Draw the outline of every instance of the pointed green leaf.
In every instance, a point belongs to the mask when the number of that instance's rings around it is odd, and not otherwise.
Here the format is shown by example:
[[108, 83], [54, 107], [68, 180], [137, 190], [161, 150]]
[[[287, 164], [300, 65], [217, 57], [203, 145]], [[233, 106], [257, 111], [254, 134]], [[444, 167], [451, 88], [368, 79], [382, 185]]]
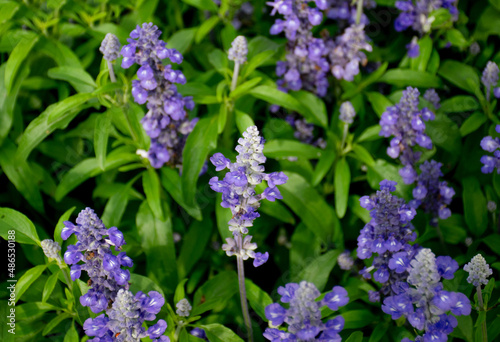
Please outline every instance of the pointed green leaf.
[[8, 208], [0, 208], [0, 235], [4, 240], [8, 240], [9, 231], [15, 230], [15, 240], [17, 243], [41, 245], [36, 229], [32, 222], [26, 216], [19, 212], [15, 210]]
[[335, 176], [334, 180], [335, 190], [335, 207], [337, 214], [339, 218], [343, 218], [346, 213], [349, 193], [349, 189], [351, 177], [349, 166], [345, 158], [342, 158], [337, 162], [335, 170]]
[[17, 72], [32, 49], [39, 39], [39, 35], [32, 34], [21, 39], [13, 50], [10, 54], [9, 58], [6, 63], [5, 76], [5, 86], [8, 94], [10, 92], [15, 81], [16, 76]]

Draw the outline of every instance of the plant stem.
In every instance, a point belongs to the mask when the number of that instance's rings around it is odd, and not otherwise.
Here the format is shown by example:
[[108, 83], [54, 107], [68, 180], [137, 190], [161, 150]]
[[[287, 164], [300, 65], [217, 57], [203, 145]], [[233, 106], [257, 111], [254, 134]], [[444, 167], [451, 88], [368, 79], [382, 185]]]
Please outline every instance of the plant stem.
[[359, 0], [357, 1], [356, 18], [356, 25], [359, 25], [361, 20], [361, 16], [363, 11], [363, 0]]
[[[481, 285], [479, 285], [475, 288], [477, 289], [477, 293], [479, 305], [479, 310], [482, 311], [486, 311], [486, 309], [484, 306], [483, 300], [482, 296]], [[487, 333], [486, 321], [485, 319], [482, 323], [482, 328], [483, 342], [488, 342]]]
[[182, 320], [180, 321], [179, 321], [176, 329], [174, 335], [174, 341], [178, 341], [181, 330], [184, 326], [184, 322]]
[[236, 62], [235, 63], [233, 73], [232, 81], [230, 91], [231, 89], [231, 93], [235, 89], [237, 85], [237, 81], [239, 73], [240, 64]]
[[109, 74], [111, 82], [116, 83], [116, 78], [114, 72], [113, 66], [111, 62], [109, 61], [107, 61], [108, 71], [109, 69]]
[[345, 154], [344, 151], [344, 147], [346, 140], [347, 137], [349, 124], [347, 123], [345, 123], [344, 126], [342, 139], [340, 151], [342, 153], [340, 153], [341, 155]]
[[[244, 266], [242, 257], [239, 255], [237, 255], [237, 259], [238, 279], [239, 284], [240, 296], [242, 311], [247, 331], [248, 339], [249, 342], [253, 342], [253, 334], [251, 322], [249, 312], [246, 294], [245, 280], [244, 271]], [[235, 236], [237, 245], [241, 249], [242, 247], [242, 235]]]

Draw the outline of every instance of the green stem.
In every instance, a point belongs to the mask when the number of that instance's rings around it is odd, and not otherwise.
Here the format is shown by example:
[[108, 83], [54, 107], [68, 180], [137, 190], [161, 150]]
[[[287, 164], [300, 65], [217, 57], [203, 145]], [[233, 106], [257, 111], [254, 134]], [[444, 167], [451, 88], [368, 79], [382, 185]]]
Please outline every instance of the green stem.
[[184, 322], [182, 321], [183, 320], [179, 321], [176, 329], [174, 335], [174, 341], [176, 342], [178, 341], [181, 330], [184, 326]]
[[356, 18], [356, 25], [359, 25], [361, 20], [361, 16], [363, 12], [363, 0], [359, 0], [357, 1]]
[[239, 72], [240, 64], [237, 62], [235, 62], [233, 73], [232, 81], [231, 86], [231, 92], [234, 91], [237, 85], [237, 83]]
[[[486, 309], [484, 306], [483, 300], [482, 296], [481, 285], [479, 285], [475, 288], [477, 289], [477, 293], [479, 305], [479, 310], [482, 311], [486, 311]], [[483, 342], [488, 342], [487, 333], [486, 321], [485, 319], [482, 323], [482, 328]]]
[[113, 66], [111, 62], [109, 61], [107, 61], [108, 71], [109, 69], [109, 74], [111, 82], [116, 83], [116, 78], [114, 72]]
[[[251, 322], [249, 312], [247, 300], [246, 291], [244, 271], [244, 267], [243, 260], [241, 256], [237, 255], [237, 261], [238, 277], [240, 296], [242, 311], [245, 324], [247, 330], [248, 338], [248, 342], [253, 342], [253, 334]], [[241, 251], [242, 245], [242, 237], [243, 236], [239, 235], [235, 237], [236, 243]]]

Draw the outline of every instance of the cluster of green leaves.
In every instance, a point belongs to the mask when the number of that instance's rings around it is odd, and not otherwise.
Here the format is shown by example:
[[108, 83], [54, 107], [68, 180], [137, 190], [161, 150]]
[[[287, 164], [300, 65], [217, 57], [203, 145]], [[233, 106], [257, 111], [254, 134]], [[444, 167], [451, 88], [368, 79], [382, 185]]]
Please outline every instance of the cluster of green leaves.
[[[340, 311], [346, 322], [342, 336], [350, 342], [398, 341], [415, 334], [404, 321], [394, 322], [369, 300], [366, 293], [378, 285], [361, 279], [355, 272], [343, 272], [335, 263], [340, 252], [355, 249], [358, 232], [371, 217], [359, 204], [359, 197], [374, 192], [383, 178], [398, 181], [398, 195], [410, 201], [412, 188], [403, 184], [398, 172], [400, 165], [386, 155], [387, 140], [380, 138], [378, 120], [387, 107], [398, 102], [405, 87], [436, 88], [443, 99], [435, 120], [425, 125], [435, 147], [422, 155], [443, 163], [444, 178], [457, 191], [451, 207], [453, 216], [439, 223], [443, 243], [426, 215], [420, 212], [414, 220], [419, 244], [454, 258], [462, 265], [479, 252], [500, 272], [500, 241], [498, 212], [488, 213], [486, 203], [500, 198], [500, 175], [481, 175], [479, 140], [486, 135], [495, 135], [494, 126], [499, 122], [497, 103], [486, 101], [479, 74], [489, 59], [500, 64], [498, 47], [500, 4], [493, 0], [489, 4], [460, 1], [460, 19], [452, 26], [440, 27], [437, 19], [436, 36], [420, 38], [420, 57], [411, 60], [404, 55], [404, 45], [411, 39], [387, 25], [372, 34], [374, 50], [368, 57], [373, 71], [364, 70], [351, 82], [332, 80], [328, 96], [323, 100], [306, 91], [283, 93], [275, 85], [274, 66], [284, 58], [285, 39], [268, 35], [273, 19], [264, 10], [265, 0], [252, 1], [255, 13], [248, 18], [237, 17], [241, 0], [223, 0], [219, 7], [211, 0], [143, 1], [0, 1], [0, 93], [5, 95], [0, 98], [0, 175], [3, 186], [0, 196], [0, 236], [7, 240], [8, 230], [15, 230], [18, 247], [16, 255], [16, 340], [81, 341], [84, 319], [97, 316], [80, 305], [78, 298], [89, 289], [84, 281], [68, 282], [68, 269], [43, 256], [39, 241], [50, 237], [61, 244], [63, 252], [75, 237], [64, 243], [59, 236], [65, 220], [74, 220], [80, 209], [93, 206], [107, 227], [116, 226], [125, 233], [127, 254], [135, 260], [130, 283], [132, 292], [158, 290], [168, 300], [158, 317], [168, 320], [168, 334], [173, 340], [177, 326], [184, 325], [177, 333], [180, 341], [199, 341], [187, 332], [194, 326], [204, 328], [210, 341], [240, 341], [242, 322], [234, 261], [220, 250], [220, 243], [230, 235], [227, 226], [231, 211], [220, 207], [220, 196], [211, 191], [207, 181], [216, 174], [212, 166], [200, 177], [200, 171], [209, 156], [217, 150], [234, 160], [236, 139], [249, 125], [257, 124], [265, 138], [266, 171], [284, 171], [290, 179], [280, 187], [283, 201], [263, 202], [251, 234], [262, 249], [270, 251], [270, 262], [258, 269], [247, 270], [246, 287], [257, 341], [263, 341], [262, 332], [268, 325], [263, 308], [278, 299], [275, 289], [285, 283], [307, 280], [323, 292], [338, 284], [347, 288], [351, 302]], [[193, 96], [197, 108], [189, 116], [200, 118], [184, 149], [182, 171], [168, 167], [155, 170], [135, 152], [149, 147], [149, 139], [139, 123], [147, 110], [130, 99], [130, 83], [135, 70], [122, 70], [119, 61], [113, 65], [119, 81], [112, 83], [98, 49], [106, 32], [114, 33], [123, 44], [135, 25], [151, 21], [158, 25], [168, 46], [179, 50], [186, 57], [180, 66], [189, 82], [177, 88], [183, 96]], [[498, 301], [500, 294], [492, 280], [483, 292], [487, 309], [460, 319], [452, 337], [470, 342], [482, 340], [481, 324], [486, 320], [490, 342], [500, 334]], [[323, 149], [298, 141], [283, 118], [292, 111], [316, 126], [315, 133], [327, 142]], [[248, 37], [248, 61], [241, 68], [236, 89], [230, 91], [233, 65], [226, 57], [231, 42], [239, 33]], [[338, 120], [339, 105], [349, 99], [358, 113], [346, 139], [342, 139], [344, 124]], [[464, 270], [444, 286], [472, 297], [472, 286], [467, 284]], [[193, 312], [182, 324], [172, 308], [184, 296], [192, 303]], [[381, 12], [394, 9], [394, 1], [377, 1]], [[3, 321], [0, 330], [4, 342], [14, 340]], [[482, 49], [476, 57], [469, 52], [469, 46], [477, 41]], [[367, 13], [374, 24], [380, 22], [378, 8]], [[2, 282], [0, 297], [7, 302], [7, 282]], [[275, 115], [268, 110], [271, 103], [282, 107]], [[231, 22], [241, 20], [242, 28], [236, 32]], [[2, 320], [10, 307], [2, 305]], [[465, 237], [472, 237], [472, 244], [465, 245]], [[324, 318], [334, 315], [327, 309]], [[431, 105], [421, 98], [421, 106]]]

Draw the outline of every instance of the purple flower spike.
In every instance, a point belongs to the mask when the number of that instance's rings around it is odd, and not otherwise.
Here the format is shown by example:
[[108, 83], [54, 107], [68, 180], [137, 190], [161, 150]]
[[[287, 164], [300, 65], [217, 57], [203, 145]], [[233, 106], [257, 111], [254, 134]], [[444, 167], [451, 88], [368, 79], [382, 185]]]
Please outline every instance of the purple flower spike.
[[282, 325], [285, 321], [288, 325], [287, 332], [272, 328], [267, 328], [263, 334], [266, 339], [270, 341], [291, 341], [340, 341], [340, 337], [338, 334], [343, 328], [344, 324], [344, 320], [341, 315], [324, 323], [322, 322], [320, 308], [326, 305], [333, 310], [337, 310], [348, 303], [347, 291], [343, 288], [339, 286], [335, 286], [321, 301], [315, 301], [320, 295], [320, 293], [314, 284], [303, 281], [298, 284], [294, 283], [290, 283], [278, 289], [278, 293], [282, 295], [281, 301], [288, 304], [288, 309], [283, 308], [280, 304], [274, 303], [267, 306], [265, 310], [266, 318], [270, 321], [273, 326], [277, 326]]
[[185, 98], [177, 92], [176, 83], [184, 84], [186, 79], [180, 70], [173, 70], [170, 65], [164, 66], [162, 60], [168, 57], [172, 63], [182, 63], [182, 55], [174, 49], [165, 48], [166, 43], [159, 39], [161, 33], [156, 26], [151, 23], [145, 23], [132, 31], [128, 40], [129, 44], [123, 47], [121, 51], [123, 58], [121, 67], [128, 68], [135, 63], [140, 66], [137, 72], [138, 80], [132, 81], [132, 95], [138, 104], [147, 104], [148, 112], [141, 121], [143, 127], [151, 140], [150, 148], [146, 155], [153, 167], [159, 168], [167, 163], [171, 166], [182, 167], [182, 153], [187, 137], [194, 127], [195, 120], [189, 120], [186, 110], [193, 110], [192, 100]]
[[448, 279], [453, 278], [453, 273], [458, 269], [458, 264], [449, 257], [440, 257], [436, 258], [430, 249], [420, 249], [408, 267], [407, 283], [402, 281], [400, 286], [395, 287], [396, 293], [386, 298], [382, 307], [383, 312], [391, 315], [393, 319], [397, 319], [403, 315], [407, 317], [409, 323], [417, 330], [423, 330], [423, 336], [417, 337], [416, 341], [446, 341], [448, 336], [458, 324], [456, 318], [447, 312], [451, 311], [454, 315], [469, 315], [471, 310], [470, 300], [461, 293], [445, 291], [440, 280], [443, 275]]
[[[111, 249], [114, 245], [116, 250], [125, 243], [122, 233], [115, 227], [107, 229], [92, 209], [86, 208], [79, 213], [75, 225], [68, 221], [64, 225], [72, 230], [78, 238], [78, 242], [74, 245], [69, 245], [64, 255], [64, 259], [67, 264], [73, 264], [70, 273], [73, 281], [81, 277], [81, 271], [87, 272], [90, 278], [89, 282], [90, 290], [79, 299], [83, 306], [89, 306], [94, 313], [100, 312], [107, 308], [109, 302], [114, 301], [117, 293], [121, 288], [128, 289], [128, 282], [130, 278], [129, 270], [122, 270], [122, 266], [130, 267], [134, 264], [124, 251], [115, 256]], [[67, 237], [69, 232], [63, 230], [61, 234]], [[85, 263], [80, 264], [81, 260]]]

